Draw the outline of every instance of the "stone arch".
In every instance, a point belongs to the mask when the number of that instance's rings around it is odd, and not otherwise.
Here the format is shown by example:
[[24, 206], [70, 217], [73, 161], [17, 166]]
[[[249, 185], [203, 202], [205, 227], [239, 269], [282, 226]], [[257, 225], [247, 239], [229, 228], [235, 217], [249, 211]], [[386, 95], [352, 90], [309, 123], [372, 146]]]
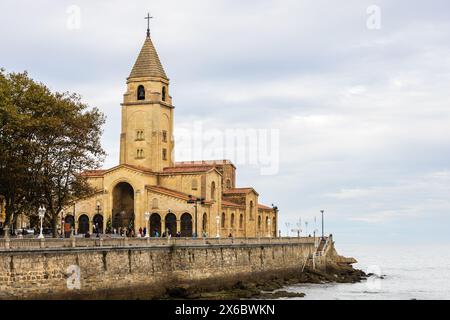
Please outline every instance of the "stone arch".
[[177, 232], [177, 220], [175, 214], [171, 213], [168, 213], [165, 217], [165, 225], [166, 229], [165, 232], [169, 231], [168, 232], [167, 237], [170, 233], [170, 235], [175, 236]]
[[183, 213], [180, 219], [180, 224], [181, 228], [180, 232], [182, 237], [190, 237], [193, 235], [192, 224], [192, 218], [191, 214], [187, 213]]
[[153, 213], [150, 217], [150, 230], [146, 231], [151, 233], [149, 234], [154, 237], [159, 236], [161, 236], [161, 216], [157, 213]]
[[99, 233], [103, 233], [103, 216], [100, 214], [96, 214], [93, 219], [93, 228]]
[[139, 85], [137, 89], [137, 100], [145, 100], [145, 89], [143, 85]]
[[89, 230], [90, 225], [89, 218], [87, 214], [83, 214], [79, 216], [78, 221], [78, 234], [86, 234]]
[[65, 224], [69, 224], [71, 228], [72, 227], [75, 227], [75, 220], [73, 215], [69, 214], [67, 215], [66, 215], [64, 220]]
[[117, 183], [113, 190], [113, 227], [117, 229], [122, 228], [130, 228], [134, 227], [134, 190], [131, 184], [127, 182], [124, 181]]

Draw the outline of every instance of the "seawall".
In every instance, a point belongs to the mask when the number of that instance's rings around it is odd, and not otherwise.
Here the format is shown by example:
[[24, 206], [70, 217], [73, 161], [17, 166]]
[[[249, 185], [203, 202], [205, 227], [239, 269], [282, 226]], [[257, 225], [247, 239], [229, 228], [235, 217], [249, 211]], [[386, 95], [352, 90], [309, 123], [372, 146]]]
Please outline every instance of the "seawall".
[[[0, 299], [28, 299], [38, 298], [42, 299], [61, 298], [116, 298], [125, 294], [131, 298], [141, 298], [157, 296], [170, 284], [178, 284], [190, 281], [224, 281], [261, 274], [276, 273], [292, 270], [301, 270], [305, 264], [317, 250], [316, 241], [312, 238], [279, 239], [253, 240], [248, 239], [220, 241], [216, 240], [165, 241], [157, 242], [141, 240], [130, 243], [122, 242], [115, 246], [106, 246], [91, 238], [92, 246], [87, 245], [82, 247], [61, 245], [47, 248], [41, 244], [36, 248], [28, 245], [0, 247]], [[324, 266], [326, 262], [326, 255], [315, 257], [316, 267]]]

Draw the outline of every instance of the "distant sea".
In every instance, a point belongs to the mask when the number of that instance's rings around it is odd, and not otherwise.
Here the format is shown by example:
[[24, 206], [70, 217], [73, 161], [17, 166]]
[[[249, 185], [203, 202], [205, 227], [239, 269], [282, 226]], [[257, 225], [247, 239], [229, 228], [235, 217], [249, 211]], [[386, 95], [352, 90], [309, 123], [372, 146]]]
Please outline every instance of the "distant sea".
[[282, 290], [306, 293], [305, 297], [299, 299], [312, 300], [351, 300], [368, 299], [407, 300], [415, 299], [419, 300], [440, 299], [450, 300], [450, 246], [438, 245], [382, 245], [378, 246], [370, 245], [341, 245], [336, 241], [337, 250], [342, 255], [356, 258], [359, 262], [353, 266], [367, 273], [379, 274], [383, 279], [374, 276], [363, 282], [354, 284], [309, 284], [289, 286]]

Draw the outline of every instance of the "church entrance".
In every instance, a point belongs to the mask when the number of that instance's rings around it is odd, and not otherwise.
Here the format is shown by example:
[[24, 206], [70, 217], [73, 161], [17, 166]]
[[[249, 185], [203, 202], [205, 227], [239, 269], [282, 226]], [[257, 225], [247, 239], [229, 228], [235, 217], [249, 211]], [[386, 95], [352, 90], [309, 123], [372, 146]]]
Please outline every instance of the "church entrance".
[[159, 236], [161, 236], [161, 218], [159, 214], [155, 213], [153, 213], [150, 218], [150, 236], [154, 237], [158, 235]]
[[165, 218], [165, 226], [168, 231], [170, 235], [175, 236], [177, 231], [176, 216], [172, 213], [168, 213]]
[[103, 216], [99, 214], [98, 214], [94, 216], [93, 221], [93, 226], [95, 230], [95, 233], [103, 233]]
[[121, 228], [131, 229], [134, 228], [134, 191], [131, 185], [125, 182], [121, 182], [116, 185], [113, 190], [113, 207], [112, 211], [113, 215], [113, 226], [117, 231]]
[[84, 214], [80, 216], [78, 220], [78, 234], [86, 234], [89, 230], [89, 217], [86, 215]]
[[181, 236], [184, 237], [191, 237], [192, 235], [192, 216], [188, 213], [184, 213], [181, 217]]

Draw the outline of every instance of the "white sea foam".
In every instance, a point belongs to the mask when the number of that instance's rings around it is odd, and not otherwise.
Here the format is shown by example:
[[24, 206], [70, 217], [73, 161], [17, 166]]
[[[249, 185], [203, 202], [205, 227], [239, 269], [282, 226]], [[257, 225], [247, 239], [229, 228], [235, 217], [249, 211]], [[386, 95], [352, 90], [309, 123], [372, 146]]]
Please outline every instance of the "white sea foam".
[[421, 300], [434, 299], [450, 300], [450, 246], [423, 245], [419, 246], [412, 245], [367, 246], [359, 245], [340, 245], [336, 243], [337, 247], [342, 255], [355, 257], [359, 262], [353, 266], [366, 272], [366, 271], [378, 266], [384, 279], [372, 278], [379, 284], [374, 286], [374, 282], [368, 281], [352, 284], [310, 284], [290, 286], [284, 289], [290, 291], [307, 293], [303, 299], [320, 300], [326, 300], [343, 299], [347, 300], [370, 299], [406, 300], [415, 299]]

